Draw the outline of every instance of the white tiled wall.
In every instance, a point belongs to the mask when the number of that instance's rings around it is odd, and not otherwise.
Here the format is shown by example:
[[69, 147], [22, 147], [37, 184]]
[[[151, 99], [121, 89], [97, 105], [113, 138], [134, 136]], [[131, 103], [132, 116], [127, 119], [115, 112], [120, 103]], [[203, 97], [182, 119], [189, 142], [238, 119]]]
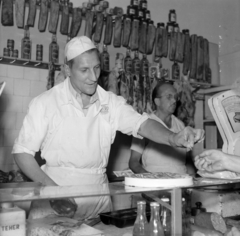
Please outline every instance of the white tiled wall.
[[0, 64], [0, 81], [6, 81], [6, 85], [0, 98], [0, 169], [4, 171], [8, 171], [17, 168], [12, 157], [11, 152], [14, 141], [16, 138], [22, 125], [29, 103], [33, 98], [46, 90], [47, 82], [48, 70], [42, 69], [31, 68]]

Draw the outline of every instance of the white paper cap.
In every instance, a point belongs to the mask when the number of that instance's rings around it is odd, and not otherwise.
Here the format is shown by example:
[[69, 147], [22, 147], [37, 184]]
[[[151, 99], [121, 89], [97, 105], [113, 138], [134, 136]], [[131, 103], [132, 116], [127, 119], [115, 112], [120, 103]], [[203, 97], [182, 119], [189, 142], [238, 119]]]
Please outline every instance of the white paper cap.
[[96, 48], [96, 47], [93, 43], [88, 37], [84, 36], [77, 36], [79, 37], [75, 37], [68, 42], [65, 47], [65, 57], [67, 61], [69, 61], [74, 58], [91, 49]]

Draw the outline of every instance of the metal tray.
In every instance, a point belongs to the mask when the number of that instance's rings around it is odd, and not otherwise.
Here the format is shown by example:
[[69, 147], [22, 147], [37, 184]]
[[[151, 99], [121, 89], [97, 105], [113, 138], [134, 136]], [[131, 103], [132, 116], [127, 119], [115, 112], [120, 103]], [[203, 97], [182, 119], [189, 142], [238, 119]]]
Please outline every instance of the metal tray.
[[[119, 228], [121, 228], [133, 225], [136, 219], [137, 215], [137, 208], [131, 208], [127, 209], [119, 210], [116, 211], [104, 213], [99, 214], [101, 220], [104, 224], [109, 225], [109, 224], [114, 225]], [[150, 209], [147, 209], [146, 212], [146, 216], [149, 221], [150, 218]]]

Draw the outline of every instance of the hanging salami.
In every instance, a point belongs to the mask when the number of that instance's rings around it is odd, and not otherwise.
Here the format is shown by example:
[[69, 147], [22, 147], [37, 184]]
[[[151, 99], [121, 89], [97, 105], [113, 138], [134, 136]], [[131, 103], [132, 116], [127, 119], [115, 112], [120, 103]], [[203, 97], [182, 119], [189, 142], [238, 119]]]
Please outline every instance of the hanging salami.
[[92, 38], [93, 24], [94, 16], [94, 12], [90, 11], [92, 10], [87, 10], [85, 17], [86, 22], [85, 26], [85, 30], [84, 35], [90, 38], [91, 40]]
[[40, 10], [39, 19], [38, 28], [40, 32], [44, 32], [46, 29], [46, 27], [48, 19], [48, 0], [41, 0]]
[[71, 29], [70, 35], [72, 39], [75, 35], [76, 37], [80, 29], [82, 21], [82, 12], [81, 8], [77, 7], [78, 8], [73, 8], [72, 18]]
[[109, 13], [106, 17], [106, 24], [105, 29], [104, 40], [104, 44], [107, 45], [111, 45], [113, 32], [113, 24], [112, 15], [110, 14]]
[[208, 40], [204, 38], [203, 43], [203, 51], [204, 57], [203, 55], [204, 60], [203, 65], [204, 63], [203, 76], [203, 81], [209, 83], [211, 83], [211, 74], [210, 70], [209, 53], [209, 44]]
[[31, 27], [34, 27], [35, 20], [36, 14], [36, 8], [37, 8], [36, 4], [37, 0], [29, 0], [29, 10], [27, 22], [27, 25]]
[[64, 35], [68, 35], [69, 21], [69, 8], [68, 4], [66, 4], [62, 6], [62, 15], [60, 29], [60, 33]]
[[199, 82], [202, 82], [203, 78], [203, 65], [204, 61], [203, 58], [204, 60], [203, 38], [202, 36], [198, 36], [197, 39], [197, 70], [196, 77]]
[[121, 15], [117, 15], [115, 18], [114, 33], [113, 42], [113, 46], [116, 47], [121, 47], [121, 43], [122, 31], [122, 17]]
[[155, 22], [151, 21], [150, 21], [148, 25], [147, 33], [146, 48], [146, 54], [148, 55], [152, 54], [155, 41], [156, 29], [156, 28], [153, 23]]
[[48, 28], [49, 32], [53, 34], [56, 34], [58, 23], [59, 16], [59, 12], [60, 6], [58, 1], [52, 0], [50, 6], [50, 16]]
[[136, 17], [134, 16], [133, 18], [131, 32], [130, 40], [129, 45], [131, 50], [133, 51], [138, 50], [139, 46], [139, 21], [138, 17]]
[[[3, 26], [12, 26], [14, 25], [13, 10], [13, 0], [3, 0], [2, 5], [2, 14], [1, 21]], [[24, 2], [22, 0], [21, 2], [18, 6], [18, 9], [21, 10], [21, 13], [17, 14], [18, 17], [21, 24], [18, 25], [21, 25], [23, 28], [22, 24], [23, 24], [24, 11], [23, 13]]]
[[190, 38], [189, 34], [185, 34], [184, 45], [184, 56], [183, 67], [182, 71], [183, 75], [187, 75], [190, 69], [191, 59], [191, 45]]
[[129, 41], [131, 33], [131, 19], [129, 15], [127, 15], [124, 17], [123, 24], [122, 39], [122, 46], [124, 47], [128, 47], [129, 45]]
[[99, 12], [97, 12], [96, 17], [96, 22], [94, 36], [94, 42], [96, 43], [100, 43], [101, 41], [102, 34], [104, 22], [104, 17], [103, 13]]
[[147, 38], [147, 22], [146, 20], [142, 20], [140, 26], [140, 28], [139, 33], [136, 33], [140, 35], [139, 40], [139, 49], [138, 47], [139, 52], [144, 53], [142, 54], [146, 54], [146, 50]]
[[191, 35], [191, 59], [190, 74], [190, 78], [192, 79], [196, 79], [197, 62], [197, 35], [193, 34], [195, 35]]
[[184, 51], [185, 35], [183, 33], [179, 32], [175, 33], [177, 34], [176, 52], [175, 57], [175, 61], [182, 63], [183, 61], [184, 55]]

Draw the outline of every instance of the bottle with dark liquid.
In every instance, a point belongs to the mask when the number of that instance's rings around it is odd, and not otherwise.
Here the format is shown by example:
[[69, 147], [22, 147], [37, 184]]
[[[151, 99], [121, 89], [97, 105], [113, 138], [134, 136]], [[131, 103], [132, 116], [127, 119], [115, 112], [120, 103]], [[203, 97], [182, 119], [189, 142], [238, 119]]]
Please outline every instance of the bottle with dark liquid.
[[173, 62], [175, 63], [172, 65], [172, 79], [175, 80], [179, 80], [180, 78], [180, 67], [178, 63], [177, 62]]
[[24, 59], [29, 59], [30, 61], [31, 57], [32, 41], [31, 42], [30, 35], [29, 27], [26, 25], [24, 29], [24, 37], [21, 42], [21, 57]]
[[125, 73], [130, 74], [132, 73], [132, 59], [130, 54], [130, 50], [128, 47], [126, 54], [126, 56], [124, 60], [124, 67]]
[[59, 63], [59, 44], [58, 46], [57, 41], [56, 34], [53, 34], [52, 37], [52, 41], [49, 46], [49, 62], [58, 63]]

